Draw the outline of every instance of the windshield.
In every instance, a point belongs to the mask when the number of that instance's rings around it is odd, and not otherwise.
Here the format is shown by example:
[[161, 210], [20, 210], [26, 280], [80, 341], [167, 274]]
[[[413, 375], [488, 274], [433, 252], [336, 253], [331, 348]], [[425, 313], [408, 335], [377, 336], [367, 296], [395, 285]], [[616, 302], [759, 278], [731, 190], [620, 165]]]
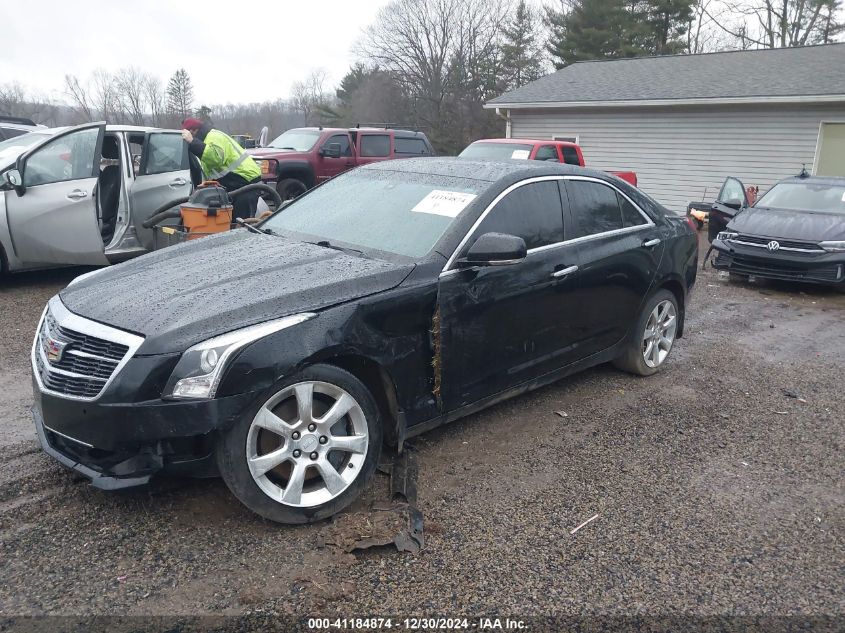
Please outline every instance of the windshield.
[[321, 135], [321, 132], [317, 131], [298, 129], [293, 129], [285, 132], [273, 140], [267, 147], [283, 149], [291, 149], [304, 152], [312, 149]]
[[32, 132], [0, 142], [0, 160], [4, 159], [15, 158], [21, 154], [27, 149], [35, 144], [51, 136], [50, 134], [36, 132]]
[[459, 156], [467, 158], [474, 158], [500, 160], [505, 159], [528, 159], [533, 148], [532, 144], [501, 143], [492, 143], [476, 142], [468, 146]]
[[828, 184], [816, 182], [791, 182], [777, 184], [758, 201], [755, 206], [806, 211], [845, 214], [845, 184]]
[[365, 170], [346, 173], [309, 192], [266, 221], [262, 226], [282, 234], [297, 233], [304, 241], [340, 243], [359, 250], [371, 249], [419, 259], [429, 253], [447, 229], [489, 183], [462, 178], [376, 170]]

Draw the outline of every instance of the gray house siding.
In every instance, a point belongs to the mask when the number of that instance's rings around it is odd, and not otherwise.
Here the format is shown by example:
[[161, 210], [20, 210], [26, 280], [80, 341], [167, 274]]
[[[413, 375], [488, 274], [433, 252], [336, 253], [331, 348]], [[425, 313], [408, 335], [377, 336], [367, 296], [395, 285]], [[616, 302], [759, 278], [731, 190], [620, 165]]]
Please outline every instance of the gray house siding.
[[781, 178], [798, 174], [803, 164], [812, 171], [821, 121], [845, 121], [845, 104], [829, 105], [765, 105], [653, 108], [640, 107], [616, 108], [511, 110], [511, 137], [549, 139], [555, 136], [577, 135], [588, 166], [604, 170], [632, 170], [638, 173], [639, 187], [670, 209], [683, 212], [690, 201], [713, 200], [725, 177], [736, 176], [747, 186], [759, 186], [761, 194]]

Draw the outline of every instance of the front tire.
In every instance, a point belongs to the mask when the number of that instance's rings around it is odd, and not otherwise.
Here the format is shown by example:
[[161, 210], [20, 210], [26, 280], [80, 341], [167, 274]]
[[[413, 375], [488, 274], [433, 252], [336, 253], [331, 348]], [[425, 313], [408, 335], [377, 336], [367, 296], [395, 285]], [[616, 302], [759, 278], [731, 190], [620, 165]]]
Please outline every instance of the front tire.
[[639, 376], [650, 376], [660, 370], [672, 349], [677, 331], [679, 314], [677, 300], [669, 290], [658, 290], [644, 305], [632, 337], [624, 353], [613, 362], [616, 367]]
[[276, 189], [279, 195], [283, 201], [291, 200], [305, 193], [308, 188], [304, 182], [295, 178], [287, 178], [278, 182]]
[[244, 505], [264, 518], [280, 523], [297, 524], [314, 522], [330, 517], [347, 506], [359, 496], [375, 470], [382, 444], [382, 427], [378, 408], [368, 389], [349, 372], [333, 366], [317, 364], [281, 381], [263, 397], [217, 442], [217, 460], [222, 477], [231, 491]]

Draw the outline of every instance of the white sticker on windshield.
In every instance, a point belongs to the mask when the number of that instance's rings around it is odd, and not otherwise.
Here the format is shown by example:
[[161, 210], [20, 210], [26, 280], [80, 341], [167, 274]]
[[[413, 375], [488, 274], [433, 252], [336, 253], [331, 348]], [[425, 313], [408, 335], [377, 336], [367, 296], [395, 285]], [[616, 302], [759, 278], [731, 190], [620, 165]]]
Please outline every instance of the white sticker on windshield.
[[845, 192], [843, 192], [842, 198], [842, 202], [845, 202]]
[[513, 159], [529, 159], [530, 150], [513, 150], [511, 157]]
[[420, 201], [412, 210], [414, 212], [426, 213], [440, 215], [454, 218], [477, 197], [476, 194], [441, 190], [433, 190]]

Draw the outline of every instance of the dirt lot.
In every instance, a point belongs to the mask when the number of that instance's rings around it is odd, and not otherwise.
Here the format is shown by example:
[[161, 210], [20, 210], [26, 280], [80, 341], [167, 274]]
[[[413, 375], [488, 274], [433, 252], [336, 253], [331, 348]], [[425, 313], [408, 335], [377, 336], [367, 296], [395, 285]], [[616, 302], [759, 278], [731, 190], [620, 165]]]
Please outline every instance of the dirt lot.
[[[239, 505], [220, 481], [166, 480], [143, 492], [120, 494], [98, 492], [39, 452], [28, 415], [31, 398], [27, 357], [33, 329], [46, 299], [80, 271], [27, 274], [0, 282], [0, 422], [0, 615], [49, 614], [148, 614], [443, 615], [833, 615], [845, 615], [845, 566], [843, 490], [845, 419], [845, 295], [802, 286], [725, 281], [710, 270], [701, 275], [688, 311], [687, 337], [679, 342], [662, 374], [642, 380], [603, 366], [415, 439], [420, 464], [419, 505], [425, 517], [427, 546], [416, 556], [387, 547], [350, 555], [316, 547], [323, 525], [290, 528], [264, 523]], [[388, 478], [380, 476], [355, 512], [386, 492]], [[597, 513], [599, 517], [573, 535], [569, 531]]]

